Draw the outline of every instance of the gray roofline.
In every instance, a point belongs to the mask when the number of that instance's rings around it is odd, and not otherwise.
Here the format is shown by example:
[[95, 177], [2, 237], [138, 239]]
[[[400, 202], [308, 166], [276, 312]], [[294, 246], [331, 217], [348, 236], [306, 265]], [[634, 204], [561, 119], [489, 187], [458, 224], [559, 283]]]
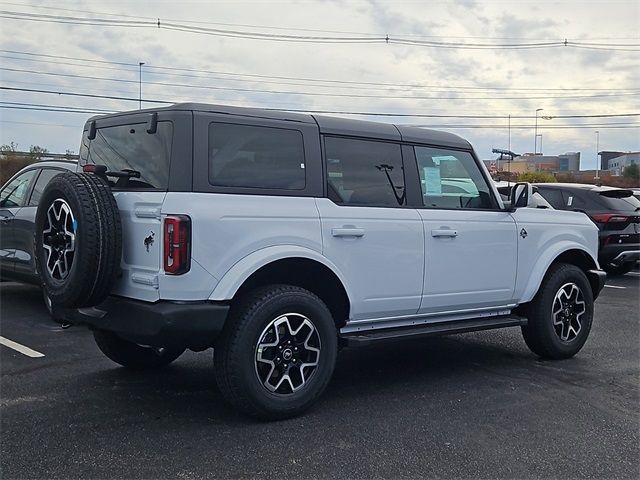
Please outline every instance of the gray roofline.
[[468, 141], [457, 135], [448, 132], [404, 125], [347, 118], [336, 116], [328, 116], [262, 108], [239, 107], [222, 105], [198, 103], [177, 103], [165, 107], [142, 109], [103, 115], [92, 116], [87, 120], [87, 124], [91, 121], [135, 114], [176, 111], [195, 111], [292, 121], [317, 124], [321, 133], [400, 141], [447, 146], [455, 148], [468, 149], [472, 148]]

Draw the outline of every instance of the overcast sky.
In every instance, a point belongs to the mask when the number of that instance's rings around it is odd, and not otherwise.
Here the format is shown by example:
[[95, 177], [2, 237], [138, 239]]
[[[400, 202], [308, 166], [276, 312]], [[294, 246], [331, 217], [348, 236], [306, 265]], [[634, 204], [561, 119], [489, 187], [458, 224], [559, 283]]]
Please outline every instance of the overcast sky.
[[[508, 147], [507, 115], [532, 116], [540, 108], [538, 124], [544, 154], [582, 151], [582, 168], [595, 168], [596, 130], [600, 130], [600, 150], [640, 151], [640, 117], [546, 119], [542, 116], [640, 113], [640, 1], [636, 0], [510, 0], [446, 0], [412, 1], [355, 0], [223, 1], [18, 1], [0, 2], [4, 17], [0, 19], [0, 85], [6, 87], [138, 98], [138, 62], [145, 62], [142, 71], [142, 96], [146, 99], [316, 110], [451, 115], [497, 115], [495, 119], [376, 117], [379, 121], [428, 125], [456, 133], [470, 140], [482, 159], [492, 158], [491, 147]], [[21, 150], [37, 143], [53, 152], [77, 151], [82, 125], [90, 114], [0, 108], [0, 143], [16, 142]], [[613, 45], [607, 50], [567, 47], [532, 48], [456, 49], [380, 42], [362, 43], [309, 43], [215, 36], [211, 29], [298, 36], [400, 39], [482, 45], [536, 43], [564, 41]], [[115, 111], [138, 109], [138, 102], [132, 101], [1, 90], [2, 105], [35, 104]], [[534, 151], [534, 119], [511, 120], [511, 149], [519, 153]], [[151, 21], [160, 18], [161, 29], [131, 24], [119, 26], [105, 25], [105, 20], [125, 22]], [[169, 24], [207, 29], [208, 34], [166, 29]], [[5, 12], [19, 12], [44, 21], [20, 20]], [[97, 25], [78, 25], [77, 17], [92, 18]], [[453, 128], [468, 124], [493, 126], [489, 128]], [[57, 58], [61, 56], [89, 60], [93, 62]], [[191, 69], [195, 71], [161, 69], [156, 67]], [[580, 125], [587, 128], [553, 128]], [[627, 49], [619, 44], [635, 44]], [[127, 64], [99, 63], [95, 60]]]

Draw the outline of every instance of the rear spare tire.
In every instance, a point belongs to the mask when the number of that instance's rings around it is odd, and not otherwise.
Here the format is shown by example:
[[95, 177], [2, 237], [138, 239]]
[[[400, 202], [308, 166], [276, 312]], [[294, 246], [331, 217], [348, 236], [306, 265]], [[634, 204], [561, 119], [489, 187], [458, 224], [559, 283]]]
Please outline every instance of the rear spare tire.
[[43, 192], [36, 215], [35, 246], [36, 263], [45, 294], [55, 306], [74, 308], [93, 306], [104, 300], [109, 293], [118, 271], [121, 255], [121, 225], [118, 207], [107, 182], [92, 174], [66, 172], [53, 178]]

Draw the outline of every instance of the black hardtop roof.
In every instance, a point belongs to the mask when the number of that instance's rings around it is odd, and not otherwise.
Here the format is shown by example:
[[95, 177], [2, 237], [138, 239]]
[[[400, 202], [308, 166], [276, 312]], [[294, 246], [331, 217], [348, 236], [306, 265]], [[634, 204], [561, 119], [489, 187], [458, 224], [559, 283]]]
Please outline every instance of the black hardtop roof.
[[318, 125], [321, 133], [362, 137], [428, 144], [467, 149], [471, 148], [469, 142], [457, 135], [451, 133], [403, 125], [395, 125], [390, 123], [376, 122], [294, 112], [264, 108], [254, 108], [198, 103], [178, 103], [165, 107], [121, 112], [113, 114], [93, 116], [87, 122], [102, 119], [135, 114], [168, 111], [194, 111], [216, 113], [281, 120], [285, 120]]

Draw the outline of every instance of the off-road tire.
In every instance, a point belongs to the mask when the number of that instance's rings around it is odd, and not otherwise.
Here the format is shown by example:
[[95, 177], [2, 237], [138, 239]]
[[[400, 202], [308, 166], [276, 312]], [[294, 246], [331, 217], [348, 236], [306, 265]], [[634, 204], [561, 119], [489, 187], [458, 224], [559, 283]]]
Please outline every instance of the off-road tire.
[[[337, 331], [330, 312], [322, 300], [312, 293], [302, 288], [288, 285], [273, 285], [257, 289], [243, 297], [232, 308], [224, 329], [214, 348], [214, 366], [217, 383], [224, 397], [229, 403], [251, 416], [265, 420], [273, 420], [291, 417], [299, 414], [313, 405], [328, 385], [334, 370], [337, 352]], [[312, 322], [319, 335], [321, 347], [317, 370], [300, 390], [286, 395], [277, 395], [267, 390], [257, 377], [255, 366], [257, 344], [265, 328], [278, 316], [295, 312], [304, 315]]]
[[[531, 351], [543, 358], [556, 359], [570, 358], [580, 351], [587, 339], [591, 328], [593, 316], [593, 293], [588, 279], [583, 271], [575, 265], [567, 264], [557, 264], [551, 266], [547, 272], [538, 291], [533, 300], [521, 310], [528, 319], [527, 325], [521, 327], [524, 340]], [[585, 311], [581, 318], [581, 325], [579, 333], [570, 341], [566, 342], [561, 340], [554, 328], [552, 311], [554, 299], [560, 288], [569, 282], [574, 283], [581, 290], [585, 305]]]
[[[46, 294], [51, 300], [54, 307], [78, 308], [96, 305], [105, 299], [109, 293], [119, 269], [121, 254], [121, 225], [118, 207], [107, 182], [92, 174], [66, 172], [53, 178], [44, 191], [37, 210], [34, 243], [37, 269]], [[44, 232], [49, 207], [59, 198], [68, 204], [75, 220], [75, 250], [72, 262], [67, 275], [64, 279], [55, 278], [47, 268], [47, 252], [43, 246]]]
[[184, 351], [184, 349], [166, 348], [162, 348], [140, 345], [123, 339], [114, 333], [100, 330], [94, 330], [94, 338], [99, 349], [111, 360], [127, 368], [136, 370], [160, 368], [169, 364], [178, 358]]
[[604, 265], [603, 268], [607, 273], [609, 275], [623, 275], [631, 271], [635, 266], [635, 262], [627, 262], [620, 265], [614, 265], [612, 264]]

